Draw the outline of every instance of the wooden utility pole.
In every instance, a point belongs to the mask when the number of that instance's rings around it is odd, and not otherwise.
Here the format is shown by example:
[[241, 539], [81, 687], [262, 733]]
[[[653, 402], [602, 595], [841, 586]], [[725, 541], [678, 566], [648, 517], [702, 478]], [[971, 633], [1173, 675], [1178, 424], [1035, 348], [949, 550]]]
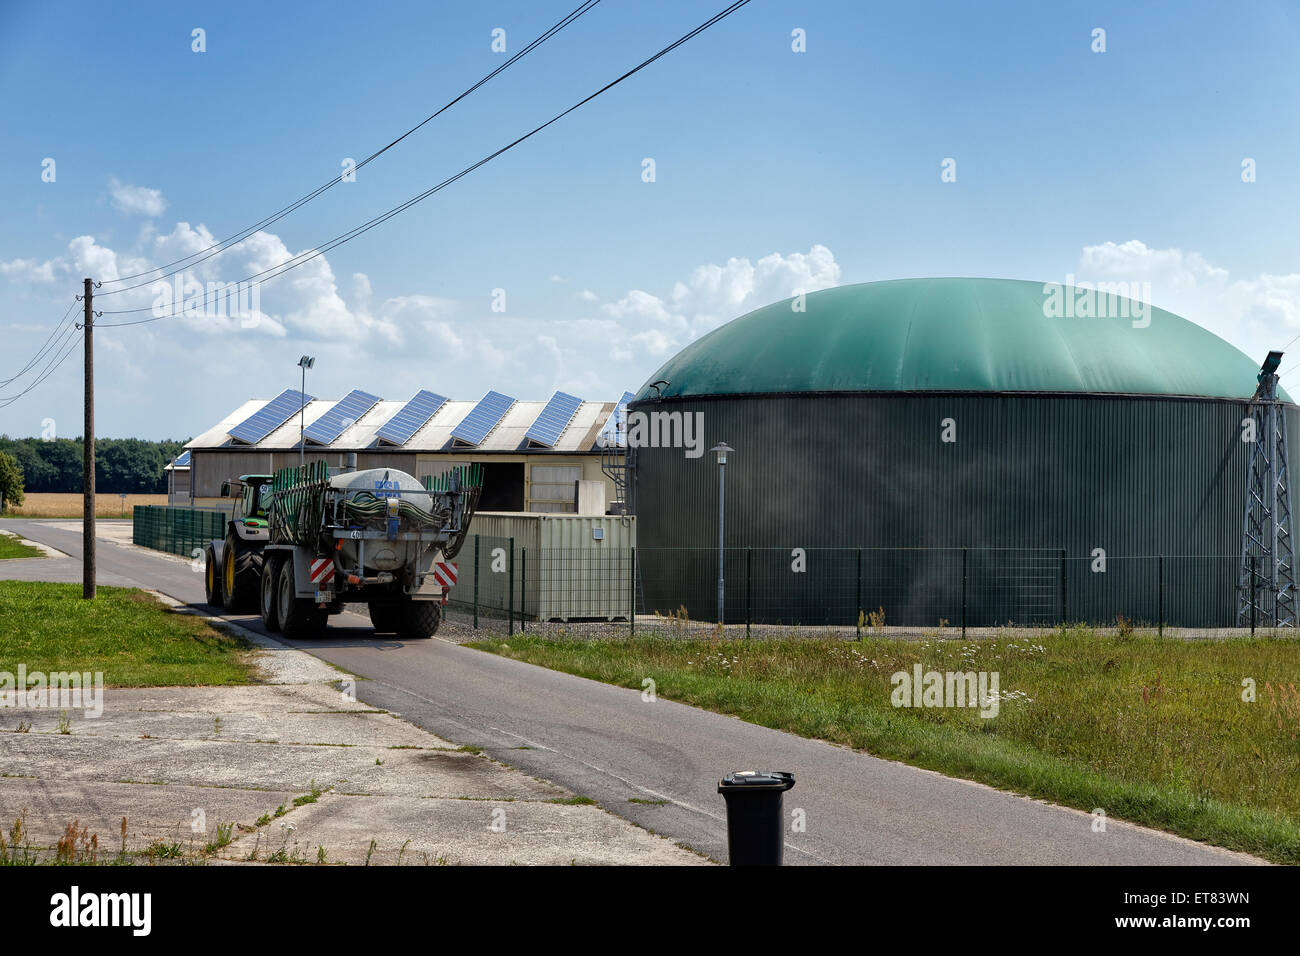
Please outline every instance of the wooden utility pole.
[[95, 511], [94, 382], [93, 353], [93, 280], [87, 277], [84, 281], [84, 414], [83, 445], [83, 599], [92, 599], [96, 598]]

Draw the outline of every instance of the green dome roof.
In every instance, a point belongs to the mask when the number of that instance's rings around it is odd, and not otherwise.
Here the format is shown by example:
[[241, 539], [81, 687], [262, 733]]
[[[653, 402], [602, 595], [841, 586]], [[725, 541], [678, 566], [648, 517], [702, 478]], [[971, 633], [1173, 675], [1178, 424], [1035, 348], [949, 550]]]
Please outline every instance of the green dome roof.
[[[657, 371], [648, 382], [667, 380], [662, 397], [819, 391], [950, 391], [1115, 393], [1249, 398], [1255, 391], [1260, 363], [1196, 324], [1164, 310], [1117, 297], [1109, 299], [1112, 315], [1120, 306], [1144, 310], [1142, 319], [1078, 317], [1074, 304], [1085, 291], [1064, 285], [1052, 299], [1043, 283], [1007, 279], [939, 278], [885, 281], [844, 286], [806, 294], [804, 312], [794, 311], [789, 298], [736, 318], [689, 345]], [[647, 382], [635, 396], [638, 401], [654, 396]], [[1094, 301], [1107, 302], [1099, 292]]]

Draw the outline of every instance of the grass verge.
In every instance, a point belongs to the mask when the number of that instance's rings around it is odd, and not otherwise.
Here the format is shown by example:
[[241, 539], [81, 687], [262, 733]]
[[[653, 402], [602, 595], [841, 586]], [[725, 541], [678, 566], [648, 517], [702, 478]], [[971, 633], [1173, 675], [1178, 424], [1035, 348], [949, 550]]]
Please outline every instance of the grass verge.
[[[824, 739], [953, 776], [1150, 826], [1284, 863], [1300, 862], [1300, 639], [1188, 642], [1131, 636], [1102, 636], [1082, 627], [1034, 638], [858, 642], [804, 639], [684, 641], [653, 637], [608, 641], [550, 641], [520, 636], [470, 646], [577, 675], [640, 690], [651, 677], [658, 695], [812, 738]], [[997, 715], [982, 718], [977, 708], [892, 706], [893, 674], [912, 671], [917, 663], [926, 671], [999, 673]]]
[[183, 686], [248, 684], [254, 672], [247, 653], [251, 646], [240, 638], [217, 631], [200, 618], [172, 612], [147, 593], [137, 589], [99, 587], [95, 601], [83, 601], [81, 585], [43, 582], [0, 581], [0, 669], [16, 673], [19, 664], [25, 665], [28, 672], [102, 671], [107, 686]]
[[0, 533], [0, 559], [40, 557], [44, 554], [40, 549], [34, 547], [9, 534]]

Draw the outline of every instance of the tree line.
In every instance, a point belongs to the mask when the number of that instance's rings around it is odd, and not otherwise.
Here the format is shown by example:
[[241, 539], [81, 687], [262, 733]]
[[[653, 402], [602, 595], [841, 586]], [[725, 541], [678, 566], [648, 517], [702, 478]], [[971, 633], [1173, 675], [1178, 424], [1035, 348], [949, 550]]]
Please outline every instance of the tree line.
[[[95, 473], [97, 491], [104, 493], [165, 493], [167, 489], [166, 473], [162, 469], [183, 451], [185, 441], [100, 438], [95, 441], [96, 466]], [[33, 493], [47, 492], [66, 493], [81, 491], [83, 478], [83, 443], [80, 437], [73, 439], [10, 438], [0, 434], [0, 451], [12, 456], [23, 473], [23, 489]]]

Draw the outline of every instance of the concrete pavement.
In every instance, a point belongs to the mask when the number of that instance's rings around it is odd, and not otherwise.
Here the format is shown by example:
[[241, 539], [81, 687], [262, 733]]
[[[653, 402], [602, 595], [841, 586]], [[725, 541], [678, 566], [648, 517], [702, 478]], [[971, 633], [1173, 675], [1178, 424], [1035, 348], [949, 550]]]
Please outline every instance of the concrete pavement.
[[175, 845], [185, 856], [199, 854], [226, 827], [232, 842], [213, 851], [216, 859], [235, 861], [443, 864], [695, 864], [702, 859], [591, 805], [571, 805], [573, 793], [457, 747], [323, 683], [215, 688], [107, 689], [103, 714], [97, 718], [42, 709], [0, 707], [0, 821], [6, 830], [21, 816], [28, 843], [46, 856], [73, 820], [96, 836], [101, 858]]

